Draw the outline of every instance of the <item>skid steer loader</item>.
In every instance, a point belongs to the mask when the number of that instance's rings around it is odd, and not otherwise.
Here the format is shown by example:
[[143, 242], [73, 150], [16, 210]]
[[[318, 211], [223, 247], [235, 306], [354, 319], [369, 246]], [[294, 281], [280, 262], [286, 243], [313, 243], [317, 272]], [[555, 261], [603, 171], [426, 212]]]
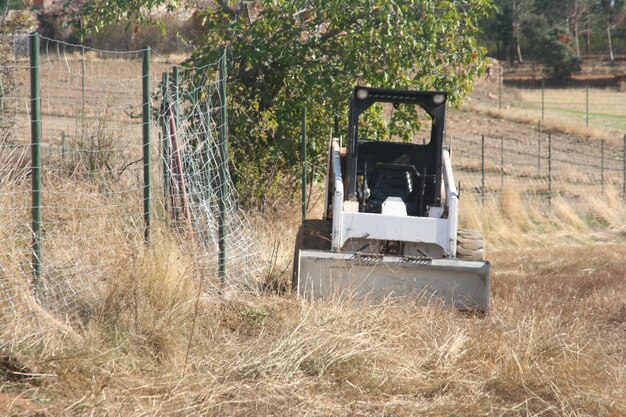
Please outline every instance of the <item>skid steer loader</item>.
[[[347, 148], [342, 148], [338, 139], [331, 139], [329, 145], [325, 212], [323, 220], [304, 220], [296, 239], [292, 285], [299, 295], [311, 298], [348, 295], [363, 298], [409, 297], [424, 300], [441, 300], [445, 305], [478, 313], [486, 313], [489, 308], [489, 263], [483, 260], [483, 242], [480, 234], [458, 231], [458, 192], [454, 181], [449, 151], [444, 148], [444, 120], [447, 95], [443, 92], [405, 91], [356, 86], [353, 91], [350, 104]], [[369, 140], [359, 138], [359, 121], [364, 112], [375, 103], [420, 106], [431, 119], [430, 142], [423, 144]]]

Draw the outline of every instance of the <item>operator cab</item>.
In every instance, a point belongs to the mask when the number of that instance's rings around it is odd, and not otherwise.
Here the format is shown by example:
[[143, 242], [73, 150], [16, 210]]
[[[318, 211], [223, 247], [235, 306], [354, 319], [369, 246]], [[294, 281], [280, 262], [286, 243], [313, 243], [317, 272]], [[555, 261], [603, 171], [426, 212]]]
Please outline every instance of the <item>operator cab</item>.
[[[441, 207], [441, 160], [442, 156], [446, 94], [442, 92], [399, 91], [356, 86], [351, 101], [350, 112], [349, 139], [347, 152], [345, 194], [347, 199], [359, 201], [359, 212], [382, 213], [386, 202], [394, 202], [402, 201], [407, 216], [428, 216], [429, 207]], [[360, 140], [358, 129], [360, 118], [364, 111], [377, 102], [420, 106], [431, 118], [430, 142], [423, 144], [366, 140]]]

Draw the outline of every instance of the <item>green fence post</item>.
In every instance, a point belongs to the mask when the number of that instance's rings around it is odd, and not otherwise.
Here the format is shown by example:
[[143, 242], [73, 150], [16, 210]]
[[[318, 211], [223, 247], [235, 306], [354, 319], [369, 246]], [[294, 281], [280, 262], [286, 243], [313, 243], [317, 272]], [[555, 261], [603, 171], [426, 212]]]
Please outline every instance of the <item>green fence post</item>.
[[501, 137], [501, 153], [500, 151], [501, 161], [501, 189], [503, 192], [504, 184], [504, 139], [505, 138]]
[[65, 144], [66, 136], [65, 131], [62, 131], [61, 134], [61, 151], [62, 161], [64, 161], [65, 157]]
[[485, 189], [485, 136], [481, 134], [481, 202], [484, 203]]
[[180, 131], [180, 127], [181, 125], [179, 117], [180, 109], [179, 84], [179, 67], [174, 65], [172, 76], [172, 82], [174, 90], [173, 99], [173, 109], [176, 128], [177, 132]]
[[503, 109], [502, 108], [502, 95], [503, 75], [503, 68], [504, 67], [500, 66], [499, 76], [498, 91], [498, 102], [499, 110]]
[[151, 113], [150, 90], [150, 68], [151, 52], [150, 47], [145, 47], [143, 55], [142, 77], [143, 81], [143, 134], [143, 159], [144, 197], [143, 201], [144, 205], [144, 221], [145, 223], [144, 238], [147, 243], [150, 239], [151, 215], [151, 180], [150, 176], [151, 170], [150, 140], [151, 132]]
[[306, 219], [307, 210], [306, 199], [307, 172], [306, 163], [307, 159], [306, 148], [307, 135], [306, 126], [307, 109], [303, 106], [301, 117], [301, 152], [302, 174], [301, 183], [302, 181], [302, 191], [301, 195], [302, 199], [302, 220]]
[[219, 268], [218, 272], [220, 281], [222, 285], [226, 282], [226, 244], [227, 232], [226, 227], [227, 217], [226, 196], [227, 192], [228, 162], [229, 160], [227, 147], [228, 137], [228, 122], [227, 99], [227, 49], [222, 47], [219, 68], [219, 92], [221, 100], [220, 115], [221, 121], [219, 133], [220, 134], [219, 147], [220, 154], [219, 175], [220, 180], [219, 189], [219, 217], [218, 221], [219, 237], [218, 243], [219, 249]]
[[548, 133], [548, 193], [549, 205], [551, 208], [552, 196], [552, 162], [551, 155], [552, 157], [551, 146], [551, 133]]
[[32, 210], [32, 232], [33, 236], [32, 249], [32, 264], [34, 275], [34, 289], [36, 298], [41, 301], [44, 294], [44, 284], [42, 278], [42, 171], [41, 149], [42, 135], [41, 104], [41, 92], [39, 58], [39, 36], [36, 32], [30, 35], [30, 76], [31, 98], [31, 140]]
[[81, 80], [82, 102], [82, 114], [84, 117], [85, 113], [85, 103], [86, 81], [86, 70], [85, 55], [85, 50], [84, 45], [81, 50]]
[[4, 121], [4, 112], [5, 114], [4, 107], [4, 90], [3, 86], [2, 77], [0, 77], [0, 115], [1, 121]]

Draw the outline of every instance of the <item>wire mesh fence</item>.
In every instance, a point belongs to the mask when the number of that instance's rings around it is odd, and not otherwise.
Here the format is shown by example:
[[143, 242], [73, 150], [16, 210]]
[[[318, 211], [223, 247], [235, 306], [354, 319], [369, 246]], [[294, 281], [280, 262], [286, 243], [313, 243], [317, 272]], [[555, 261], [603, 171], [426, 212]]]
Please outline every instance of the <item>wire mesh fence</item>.
[[567, 80], [549, 80], [543, 74], [541, 68], [522, 70], [495, 66], [489, 78], [491, 86], [484, 94], [476, 94], [477, 104], [538, 120], [556, 120], [564, 124], [570, 124], [584, 127], [626, 131], [626, 105], [625, 84], [621, 77], [610, 74], [584, 74], [576, 75]]
[[226, 55], [217, 62], [198, 68], [174, 66], [172, 72], [162, 74], [162, 92], [163, 98], [159, 121], [162, 130], [161, 139], [162, 189], [164, 206], [173, 225], [195, 242], [203, 270], [218, 271], [221, 283], [236, 287], [250, 287], [261, 268], [260, 249], [256, 240], [252, 238], [251, 227], [245, 215], [239, 210], [237, 193], [230, 177], [228, 165], [227, 140], [228, 125], [225, 101], [225, 73]]
[[[40, 98], [33, 97], [33, 78], [32, 56], [24, 56], [21, 50], [13, 49], [6, 60], [7, 77], [16, 88], [4, 95], [5, 108], [15, 109], [14, 113], [2, 113], [13, 118], [11, 131], [6, 133], [1, 144], [3, 171], [12, 173], [3, 177], [0, 197], [2, 201], [3, 231], [7, 234], [2, 243], [12, 250], [3, 266], [19, 267], [20, 274], [3, 274], [2, 280], [14, 285], [19, 280], [22, 284], [39, 281], [38, 302], [48, 310], [73, 323], [81, 317], [81, 305], [101, 295], [99, 289], [104, 280], [132, 256], [142, 229], [142, 161], [141, 118], [142, 92], [141, 51], [120, 53], [94, 50], [42, 38], [40, 43], [38, 69], [40, 89]], [[31, 131], [37, 123], [40, 127], [40, 144], [33, 146]], [[28, 37], [17, 37], [6, 43], [14, 47], [28, 43]], [[37, 209], [43, 214], [39, 232], [35, 230], [33, 217]], [[28, 168], [15, 174], [15, 158]], [[36, 203], [33, 190], [37, 186], [41, 191], [42, 200]], [[33, 113], [35, 100], [40, 102], [39, 118]], [[31, 259], [29, 253], [34, 241], [39, 249]], [[41, 166], [36, 168], [34, 152], [40, 154]]]
[[467, 136], [448, 138], [452, 143], [457, 176], [463, 183], [464, 190], [478, 195], [482, 198], [490, 198], [490, 194], [502, 192], [503, 188], [515, 188], [521, 193], [543, 202], [548, 206], [551, 198], [558, 194], [569, 199], [580, 198], [592, 191], [596, 193], [611, 188], [623, 194], [624, 186], [624, 144], [599, 140], [589, 140], [583, 143], [579, 140], [562, 134], [533, 132], [534, 134], [525, 141], [513, 140], [509, 138], [488, 136]]
[[[191, 215], [191, 249], [204, 277], [216, 276], [218, 260], [216, 221], [219, 203], [213, 190], [220, 159], [213, 154], [222, 122], [218, 116], [225, 96], [215, 91], [218, 79], [216, 65], [204, 69], [207, 77], [197, 82], [186, 76], [190, 71], [180, 68], [183, 78], [177, 87], [160, 88], [162, 73], [173, 68], [162, 60], [155, 59], [151, 67], [145, 65], [146, 50], [111, 52], [40, 38], [37, 63], [33, 64], [33, 54], [23, 50], [33, 40], [33, 36], [12, 36], [2, 38], [0, 106], [1, 139], [0, 146], [0, 213], [2, 220], [0, 243], [4, 250], [0, 258], [0, 329], [8, 328], [18, 317], [25, 318], [41, 308], [68, 323], [80, 325], [89, 306], [103, 296], [107, 281], [131, 264], [144, 242], [149, 218], [153, 228], [177, 226], [180, 212], [172, 203], [174, 188], [164, 179], [164, 168], [171, 179], [184, 181]], [[229, 283], [241, 283], [261, 264], [253, 259], [256, 254], [248, 224], [239, 217], [236, 194], [226, 171], [223, 199], [227, 236], [224, 241], [228, 256]], [[165, 119], [162, 91], [168, 98], [168, 107], [177, 108], [173, 134], [162, 135]], [[177, 150], [164, 157], [164, 145], [174, 137], [178, 143]], [[146, 108], [154, 111], [153, 119], [144, 120]], [[148, 138], [151, 145], [147, 158], [144, 153]], [[33, 81], [36, 77], [40, 86], [38, 95]], [[146, 188], [152, 190], [152, 200], [147, 199]], [[171, 93], [176, 93], [177, 102], [172, 100]]]

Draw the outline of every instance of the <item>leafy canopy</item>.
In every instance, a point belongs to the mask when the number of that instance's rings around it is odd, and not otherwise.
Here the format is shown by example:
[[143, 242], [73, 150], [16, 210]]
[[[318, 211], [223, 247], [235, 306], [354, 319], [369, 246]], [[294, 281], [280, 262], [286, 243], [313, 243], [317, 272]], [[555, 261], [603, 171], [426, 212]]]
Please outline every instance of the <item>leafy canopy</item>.
[[[229, 110], [233, 172], [246, 201], [272, 201], [272, 193], [286, 184], [297, 184], [301, 109], [306, 106], [308, 111], [309, 151], [312, 166], [323, 167], [327, 143], [336, 114], [343, 123], [336, 134], [345, 134], [349, 93], [358, 84], [389, 88], [446, 90], [452, 103], [458, 103], [472, 88], [474, 78], [484, 70], [483, 50], [477, 44], [478, 22], [492, 11], [492, 0], [308, 0], [302, 1], [278, 0], [238, 3], [220, 0], [216, 8], [201, 13], [203, 40], [189, 61], [196, 67], [218, 60], [218, 46], [227, 46], [229, 51]], [[419, 127], [414, 114], [400, 107], [389, 122], [384, 119], [382, 108], [374, 108], [370, 133], [380, 137], [398, 136], [408, 140]]]

